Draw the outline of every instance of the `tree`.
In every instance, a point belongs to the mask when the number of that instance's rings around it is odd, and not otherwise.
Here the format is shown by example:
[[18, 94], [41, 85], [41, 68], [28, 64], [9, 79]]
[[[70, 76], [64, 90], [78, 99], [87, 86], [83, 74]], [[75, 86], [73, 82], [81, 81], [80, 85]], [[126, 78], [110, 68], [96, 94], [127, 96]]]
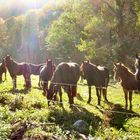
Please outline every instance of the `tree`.
[[56, 21], [54, 21], [48, 31], [48, 34], [46, 38], [46, 46], [49, 52], [52, 53], [53, 56], [57, 56], [54, 58], [58, 58], [62, 60], [69, 61], [69, 60], [78, 61], [83, 58], [82, 55], [76, 46], [77, 45], [80, 43], [80, 39], [84, 36], [83, 31], [85, 26], [91, 17], [93, 16], [94, 12], [92, 5], [88, 1], [84, 0], [81, 1], [77, 0], [72, 0], [67, 3], [65, 3], [64, 7], [62, 7], [64, 11]]

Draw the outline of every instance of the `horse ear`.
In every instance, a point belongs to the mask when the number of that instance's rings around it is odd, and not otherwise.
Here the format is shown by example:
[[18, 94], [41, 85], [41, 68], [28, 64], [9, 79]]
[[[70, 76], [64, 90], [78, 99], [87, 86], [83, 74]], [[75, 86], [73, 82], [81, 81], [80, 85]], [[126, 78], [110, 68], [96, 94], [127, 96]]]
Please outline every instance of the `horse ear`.
[[113, 65], [116, 66], [117, 66], [117, 63], [114, 62]]
[[84, 64], [84, 61], [82, 61], [82, 64]]

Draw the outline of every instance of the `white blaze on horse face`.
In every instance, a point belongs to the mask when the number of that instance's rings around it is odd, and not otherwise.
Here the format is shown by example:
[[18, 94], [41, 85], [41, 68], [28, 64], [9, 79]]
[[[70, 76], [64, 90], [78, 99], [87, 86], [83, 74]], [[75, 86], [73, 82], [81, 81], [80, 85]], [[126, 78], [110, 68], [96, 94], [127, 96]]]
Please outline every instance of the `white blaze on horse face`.
[[113, 76], [114, 81], [118, 80], [119, 79], [117, 69], [116, 65], [115, 65], [113, 70], [114, 72], [114, 78]]
[[135, 67], [137, 67], [138, 63], [139, 60], [137, 58], [135, 62]]

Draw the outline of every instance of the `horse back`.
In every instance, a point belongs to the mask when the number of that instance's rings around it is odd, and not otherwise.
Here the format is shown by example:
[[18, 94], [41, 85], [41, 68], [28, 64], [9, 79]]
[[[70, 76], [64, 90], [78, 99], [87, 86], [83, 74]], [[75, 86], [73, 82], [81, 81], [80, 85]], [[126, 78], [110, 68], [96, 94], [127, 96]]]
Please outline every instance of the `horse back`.
[[40, 74], [40, 68], [45, 64], [38, 64], [40, 65], [33, 64], [29, 64], [30, 68], [30, 70], [31, 74], [38, 75]]
[[30, 72], [30, 69], [29, 64], [28, 64], [24, 62], [20, 63], [15, 63], [13, 69], [13, 75], [23, 75], [21, 74], [26, 75], [28, 74], [29, 76]]
[[109, 72], [108, 68], [107, 68], [103, 66], [98, 66], [90, 64], [89, 65], [87, 73], [86, 71], [87, 75], [87, 82], [89, 86], [95, 85], [97, 87], [101, 87], [99, 86], [106, 87], [108, 86], [109, 78]]
[[63, 62], [61, 63], [57, 66], [53, 76], [52, 81], [55, 82], [70, 84], [76, 84], [79, 79], [80, 75], [80, 68], [78, 64], [76, 63], [65, 63]]

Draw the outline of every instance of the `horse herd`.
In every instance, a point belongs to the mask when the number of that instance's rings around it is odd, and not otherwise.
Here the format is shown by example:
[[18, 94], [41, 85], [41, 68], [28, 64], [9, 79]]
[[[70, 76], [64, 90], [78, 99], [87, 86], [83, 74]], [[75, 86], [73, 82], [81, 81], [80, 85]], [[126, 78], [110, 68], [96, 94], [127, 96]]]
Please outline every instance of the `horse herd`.
[[[101, 95], [103, 95], [105, 101], [108, 102], [107, 95], [107, 89], [109, 81], [109, 72], [108, 68], [101, 66], [97, 66], [94, 64], [88, 61], [83, 61], [81, 65], [78, 64], [73, 62], [62, 62], [56, 66], [52, 61], [51, 59], [47, 59], [46, 63], [40, 64], [38, 65], [26, 63], [25, 62], [19, 63], [13, 60], [11, 56], [8, 55], [2, 59], [2, 63], [0, 65], [0, 80], [2, 83], [2, 76], [4, 72], [5, 74], [5, 81], [6, 79], [6, 74], [7, 68], [9, 72], [13, 82], [13, 88], [15, 91], [16, 87], [16, 79], [18, 75], [23, 75], [23, 76], [25, 80], [25, 88], [30, 89], [31, 87], [31, 75], [39, 75], [39, 84], [38, 82], [39, 87], [42, 87], [44, 95], [47, 97], [48, 101], [48, 106], [51, 100], [56, 100], [56, 95], [59, 91], [60, 101], [62, 104], [62, 87], [67, 93], [68, 97], [70, 106], [75, 103], [74, 102], [74, 97], [76, 96], [77, 92], [77, 83], [80, 77], [87, 80], [87, 84], [89, 89], [89, 97], [87, 102], [90, 103], [91, 99], [91, 86], [93, 86], [94, 85], [96, 89], [96, 93], [98, 101], [98, 105], [100, 105], [101, 99]], [[135, 62], [135, 66], [136, 72], [132, 73], [124, 64], [120, 63], [114, 63], [114, 69], [113, 67], [114, 75], [114, 79], [119, 80], [120, 80], [124, 93], [125, 97], [125, 107], [127, 110], [128, 104], [128, 99], [129, 97], [130, 109], [132, 109], [132, 91], [136, 90], [140, 91], [140, 56], [136, 55]], [[49, 87], [48, 84], [49, 80], [50, 82]]]

